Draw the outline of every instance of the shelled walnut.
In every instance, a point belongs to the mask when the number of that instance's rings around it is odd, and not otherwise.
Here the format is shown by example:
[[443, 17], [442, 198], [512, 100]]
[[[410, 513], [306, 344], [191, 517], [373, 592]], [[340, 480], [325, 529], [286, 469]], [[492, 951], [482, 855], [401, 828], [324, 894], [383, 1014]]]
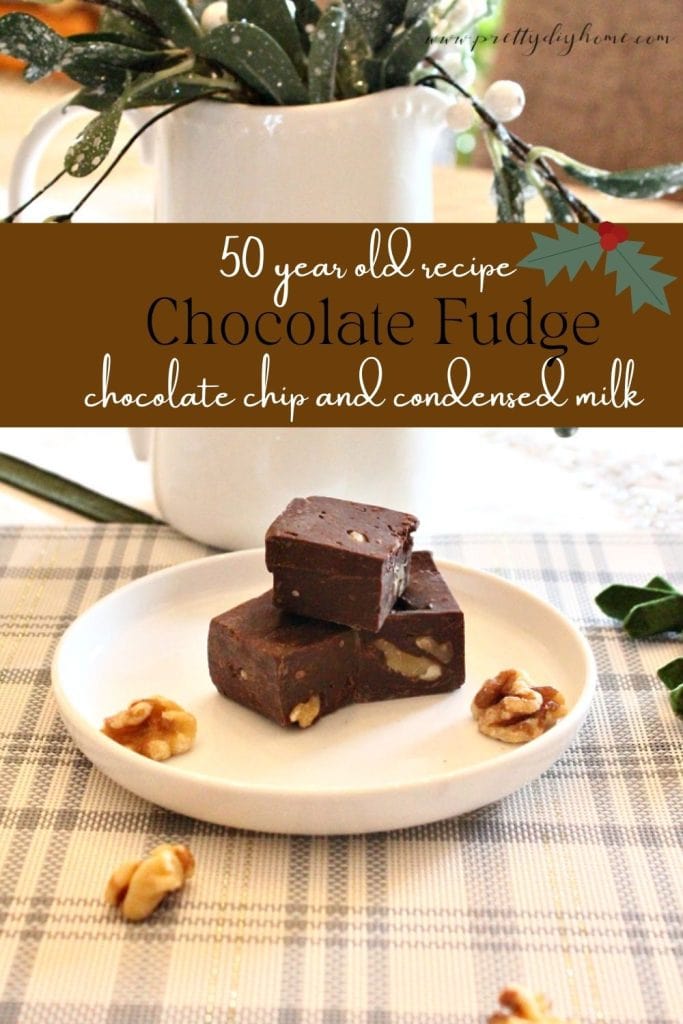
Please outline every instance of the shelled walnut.
[[525, 987], [513, 985], [506, 988], [499, 994], [499, 1002], [504, 1012], [497, 1011], [488, 1018], [488, 1024], [521, 1024], [528, 1021], [537, 1022], [537, 1024], [565, 1024], [565, 1022], [556, 1017], [550, 1015], [551, 1003], [545, 995], [538, 993], [534, 993]]
[[153, 849], [145, 859], [125, 862], [116, 869], [110, 878], [105, 891], [105, 901], [111, 905], [120, 907], [123, 918], [132, 921], [140, 921], [150, 916], [168, 893], [178, 890], [194, 872], [195, 863], [193, 855], [185, 845], [164, 844]]
[[297, 704], [292, 710], [289, 716], [289, 720], [292, 724], [297, 723], [302, 729], [310, 727], [319, 717], [321, 709], [321, 703], [319, 695], [314, 694], [306, 702]]
[[546, 686], [536, 687], [524, 672], [512, 669], [500, 672], [495, 678], [487, 680], [476, 695], [472, 704], [472, 712], [480, 730], [483, 734], [508, 743], [524, 743], [536, 738], [549, 729], [556, 721], [567, 713], [564, 696], [556, 689]]
[[197, 726], [195, 717], [171, 700], [158, 695], [132, 702], [127, 708], [105, 719], [102, 733], [123, 746], [155, 761], [165, 760], [175, 755], [187, 752], [193, 746]]

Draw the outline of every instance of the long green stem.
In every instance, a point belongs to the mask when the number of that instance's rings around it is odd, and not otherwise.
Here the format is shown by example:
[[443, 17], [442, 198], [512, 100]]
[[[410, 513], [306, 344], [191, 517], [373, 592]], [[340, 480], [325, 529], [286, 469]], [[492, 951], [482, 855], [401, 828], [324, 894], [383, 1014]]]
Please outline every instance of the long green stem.
[[2, 223], [11, 223], [21, 214], [63, 177], [67, 173], [63, 168], [36, 193], [22, 205], [4, 218], [3, 217]]

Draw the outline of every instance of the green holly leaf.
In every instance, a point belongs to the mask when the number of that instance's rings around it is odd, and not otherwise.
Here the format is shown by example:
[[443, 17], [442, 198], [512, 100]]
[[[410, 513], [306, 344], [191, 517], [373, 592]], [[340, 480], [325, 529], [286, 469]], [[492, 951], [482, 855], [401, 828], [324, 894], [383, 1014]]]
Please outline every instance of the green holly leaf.
[[645, 254], [640, 251], [644, 242], [626, 241], [621, 243], [607, 255], [605, 274], [616, 274], [616, 295], [628, 289], [631, 293], [632, 311], [635, 312], [645, 305], [650, 305], [669, 315], [670, 310], [665, 291], [666, 286], [677, 279], [652, 268], [662, 258]]
[[532, 232], [536, 247], [532, 252], [518, 263], [518, 267], [543, 270], [546, 285], [559, 275], [565, 269], [572, 281], [581, 269], [586, 264], [592, 271], [597, 265], [603, 253], [600, 243], [600, 236], [596, 231], [584, 224], [578, 224], [576, 231], [560, 225], [556, 225], [557, 237], [536, 232]]
[[26, 62], [24, 76], [27, 81], [32, 82], [36, 81], [58, 68], [69, 44], [65, 39], [34, 16], [20, 13], [11, 13], [0, 19], [0, 54], [5, 54]]

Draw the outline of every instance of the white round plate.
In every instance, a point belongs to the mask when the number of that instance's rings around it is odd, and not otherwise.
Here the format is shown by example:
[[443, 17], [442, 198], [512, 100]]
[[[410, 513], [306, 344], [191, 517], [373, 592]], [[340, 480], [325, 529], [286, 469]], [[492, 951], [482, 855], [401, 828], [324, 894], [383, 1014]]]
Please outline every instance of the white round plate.
[[[131, 792], [171, 810], [206, 821], [259, 831], [307, 834], [362, 833], [417, 825], [467, 812], [504, 797], [545, 771], [571, 743], [588, 709], [595, 683], [595, 666], [586, 641], [558, 611], [515, 585], [495, 576], [447, 562], [437, 563], [465, 612], [467, 681], [456, 693], [353, 706], [338, 711], [308, 729], [284, 729], [219, 695], [210, 681], [206, 659], [206, 635], [211, 617], [269, 588], [262, 549], [215, 556], [154, 573], [117, 590], [88, 610], [65, 631], [53, 661], [53, 686], [59, 709], [77, 746], [103, 772]], [[470, 712], [472, 698], [485, 679], [508, 667], [526, 668], [539, 683], [550, 684], [564, 692], [571, 711], [542, 737], [517, 748], [480, 735]], [[104, 719], [134, 700], [158, 693], [174, 700], [198, 717], [197, 741], [191, 752], [162, 763], [153, 762], [118, 745], [99, 732]]]

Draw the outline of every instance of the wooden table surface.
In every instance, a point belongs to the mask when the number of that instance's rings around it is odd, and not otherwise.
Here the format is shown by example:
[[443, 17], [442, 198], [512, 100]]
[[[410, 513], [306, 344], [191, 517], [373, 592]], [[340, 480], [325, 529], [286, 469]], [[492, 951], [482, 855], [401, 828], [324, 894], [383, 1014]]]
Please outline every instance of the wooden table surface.
[[[11, 163], [19, 143], [35, 119], [49, 107], [61, 101], [70, 92], [62, 82], [39, 83], [29, 86], [14, 75], [3, 73], [0, 77], [0, 190], [6, 189]], [[440, 167], [435, 170], [436, 221], [462, 223], [493, 222], [496, 216], [490, 196], [491, 174], [487, 169]], [[120, 221], [123, 201], [128, 221], [150, 220], [150, 174], [133, 150], [89, 206], [87, 219]], [[604, 218], [618, 222], [683, 222], [683, 203], [618, 200], [577, 189], [578, 194], [590, 197], [591, 203]], [[67, 201], [83, 195], [83, 182], [69, 180], [61, 190], [57, 210], [47, 205], [37, 211], [44, 216], [67, 209]], [[46, 177], [60, 168], [60, 156], [64, 151], [63, 142], [54, 144], [45, 160], [43, 172]], [[544, 220], [544, 205], [539, 201], [529, 204], [529, 221]], [[73, 124], [66, 132], [74, 133]]]

